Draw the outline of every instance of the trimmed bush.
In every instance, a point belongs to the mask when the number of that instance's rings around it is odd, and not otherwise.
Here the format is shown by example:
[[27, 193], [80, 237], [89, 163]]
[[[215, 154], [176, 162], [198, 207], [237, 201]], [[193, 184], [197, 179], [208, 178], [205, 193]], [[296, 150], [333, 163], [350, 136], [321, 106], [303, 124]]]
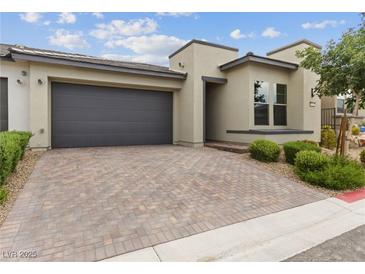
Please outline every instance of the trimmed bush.
[[297, 153], [301, 151], [315, 151], [320, 152], [321, 150], [319, 146], [309, 143], [308, 143], [301, 141], [295, 141], [291, 142], [288, 142], [283, 145], [284, 149], [286, 160], [288, 163], [293, 164], [295, 163], [295, 158]]
[[20, 132], [12, 131], [10, 132], [1, 132], [0, 135], [0, 186], [4, 182], [6, 177], [15, 169], [18, 162], [23, 155], [30, 138], [31, 134], [27, 132]]
[[7, 198], [8, 192], [4, 187], [0, 187], [0, 205], [1, 205], [5, 202]]
[[356, 136], [360, 134], [360, 128], [356, 126], [353, 126], [352, 129], [352, 135], [355, 135]]
[[303, 140], [302, 142], [310, 144], [317, 146], [318, 146], [318, 143], [314, 141], [310, 140]]
[[[316, 185], [330, 189], [337, 190], [344, 190], [353, 189], [365, 186], [365, 171], [358, 162], [342, 157], [334, 156], [332, 157], [328, 157], [327, 161], [329, 162], [325, 163], [320, 160], [318, 161], [319, 163], [318, 169], [315, 169], [314, 166], [311, 166], [306, 169], [306, 166], [301, 165], [303, 160], [296, 160], [296, 172], [302, 180], [306, 181], [314, 185]], [[300, 154], [299, 157], [305, 157]], [[315, 158], [317, 159], [313, 161], [316, 161], [320, 158]]]
[[295, 166], [298, 172], [305, 172], [322, 170], [328, 165], [329, 161], [329, 157], [318, 152], [314, 151], [301, 151], [296, 154], [295, 162]]
[[365, 164], [365, 149], [361, 151], [360, 156], [360, 161]]
[[267, 140], [256, 140], [250, 145], [249, 149], [251, 157], [257, 160], [265, 162], [277, 162], [280, 154], [280, 147], [274, 142]]
[[337, 141], [336, 140], [336, 134], [334, 130], [330, 127], [329, 126], [325, 126], [321, 131], [321, 140], [320, 145], [328, 149], [334, 149], [336, 146]]

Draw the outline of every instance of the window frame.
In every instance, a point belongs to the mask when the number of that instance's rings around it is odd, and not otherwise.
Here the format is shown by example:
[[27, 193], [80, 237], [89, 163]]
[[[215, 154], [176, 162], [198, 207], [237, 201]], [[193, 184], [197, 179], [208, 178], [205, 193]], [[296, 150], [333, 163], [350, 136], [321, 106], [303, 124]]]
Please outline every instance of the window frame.
[[[287, 129], [288, 127], [288, 119], [287, 121], [288, 115], [288, 85], [287, 83], [279, 82], [273, 82], [262, 80], [254, 80], [253, 83], [253, 102], [252, 106], [253, 108], [252, 113], [251, 111], [253, 117], [252, 122], [253, 128], [258, 129]], [[268, 104], [268, 125], [259, 125], [255, 124], [255, 105], [257, 104]], [[257, 81], [264, 82], [268, 83], [268, 102], [266, 103], [255, 102], [255, 84]], [[274, 125], [274, 106], [276, 105], [282, 105], [286, 107], [286, 125]], [[286, 87], [286, 104], [278, 103], [274, 103], [276, 100], [275, 95], [276, 97], [276, 89], [277, 85], [285, 85]]]

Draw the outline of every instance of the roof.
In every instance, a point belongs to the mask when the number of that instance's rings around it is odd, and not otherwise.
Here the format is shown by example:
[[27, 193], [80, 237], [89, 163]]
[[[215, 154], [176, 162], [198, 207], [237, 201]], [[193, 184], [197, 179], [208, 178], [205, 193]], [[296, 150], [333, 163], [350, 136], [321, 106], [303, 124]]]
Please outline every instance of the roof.
[[5, 58], [10, 58], [14, 60], [20, 59], [18, 60], [35, 61], [49, 63], [68, 65], [80, 67], [125, 72], [148, 75], [184, 79], [186, 78], [186, 73], [174, 71], [167, 67], [135, 62], [128, 62], [108, 59], [80, 54], [41, 49], [17, 45], [4, 44], [0, 44], [0, 57]]
[[297, 64], [270, 58], [255, 55], [251, 53], [248, 53], [247, 55], [237, 59], [235, 59], [227, 63], [220, 65], [219, 67], [221, 71], [227, 70], [236, 67], [236, 66], [250, 62], [260, 63], [263, 64], [270, 65], [286, 69], [295, 70], [299, 67], [298, 66]]
[[306, 39], [302, 39], [297, 41], [296, 41], [287, 45], [281, 47], [273, 50], [267, 53], [266, 55], [270, 55], [278, 52], [298, 45], [303, 43], [316, 48], [321, 49], [322, 47], [318, 44], [313, 42]]
[[177, 50], [168, 57], [171, 58], [175, 55], [183, 50], [189, 46], [194, 43], [204, 45], [213, 47], [220, 48], [233, 51], [239, 51], [239, 49], [219, 44], [217, 44], [205, 41], [194, 39], [193, 39], [182, 47]]

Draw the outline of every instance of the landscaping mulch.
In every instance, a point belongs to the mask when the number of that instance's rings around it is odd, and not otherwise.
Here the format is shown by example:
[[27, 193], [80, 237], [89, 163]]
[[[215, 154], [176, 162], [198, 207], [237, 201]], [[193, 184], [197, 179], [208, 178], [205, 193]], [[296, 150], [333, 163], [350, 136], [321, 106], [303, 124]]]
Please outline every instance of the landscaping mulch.
[[242, 157], [247, 161], [254, 161], [257, 166], [261, 166], [263, 169], [268, 170], [274, 173], [281, 175], [305, 186], [316, 190], [327, 195], [332, 196], [330, 197], [336, 196], [344, 192], [345, 191], [338, 191], [326, 189], [318, 186], [315, 186], [301, 180], [295, 173], [293, 169], [293, 166], [285, 162], [285, 156], [283, 152], [280, 154], [279, 161], [277, 162], [273, 162], [269, 163], [261, 162], [251, 158], [249, 153], [242, 154]]
[[8, 193], [7, 199], [3, 205], [0, 205], [0, 227], [8, 215], [8, 214], [13, 204], [16, 199], [19, 192], [24, 186], [33, 170], [36, 163], [43, 153], [42, 151], [38, 151], [26, 150], [23, 157], [21, 161], [19, 161], [15, 171], [11, 174], [9, 176], [6, 180], [4, 186], [7, 189]]

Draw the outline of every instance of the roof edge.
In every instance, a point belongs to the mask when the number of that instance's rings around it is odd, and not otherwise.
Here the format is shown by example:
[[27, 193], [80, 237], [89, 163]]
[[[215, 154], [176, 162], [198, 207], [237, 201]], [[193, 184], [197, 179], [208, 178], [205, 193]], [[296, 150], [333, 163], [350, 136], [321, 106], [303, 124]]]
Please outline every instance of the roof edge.
[[231, 47], [224, 45], [218, 44], [205, 41], [194, 39], [193, 39], [187, 43], [183, 46], [171, 54], [169, 55], [169, 59], [176, 55], [177, 54], [182, 51], [189, 46], [194, 43], [208, 46], [220, 48], [233, 51], [240, 51], [238, 50], [240, 49]]
[[27, 54], [17, 52], [15, 53], [11, 53], [13, 60], [20, 60], [38, 62], [54, 64], [63, 65], [67, 65], [76, 67], [96, 69], [103, 70], [119, 72], [129, 73], [150, 76], [155, 76], [159, 77], [180, 79], [185, 80], [187, 76], [187, 73], [183, 73], [175, 71], [170, 70], [170, 71], [163, 72], [152, 70], [125, 67], [117, 66], [102, 64], [97, 64], [85, 61], [61, 59], [62, 58], [55, 58], [43, 56]]
[[270, 51], [266, 53], [267, 56], [287, 49], [298, 45], [303, 43], [316, 48], [321, 49], [322, 47], [322, 46], [316, 43], [306, 39], [303, 39], [299, 40], [289, 44], [283, 46]]
[[249, 62], [261, 63], [262, 64], [271, 65], [283, 68], [290, 69], [294, 70], [298, 68], [297, 64], [279, 60], [261, 56], [250, 54], [228, 62], [219, 66], [219, 69], [222, 71], [230, 69], [242, 64]]

